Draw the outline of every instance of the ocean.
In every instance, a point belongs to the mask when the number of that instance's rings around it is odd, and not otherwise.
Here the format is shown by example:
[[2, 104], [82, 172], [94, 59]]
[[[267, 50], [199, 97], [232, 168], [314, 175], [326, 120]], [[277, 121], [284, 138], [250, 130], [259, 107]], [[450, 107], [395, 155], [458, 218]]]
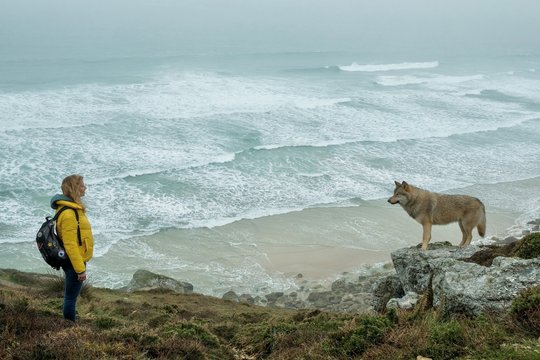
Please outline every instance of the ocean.
[[[437, 192], [464, 193], [481, 198], [488, 210], [488, 238], [520, 234], [529, 221], [540, 217], [540, 52], [525, 50], [453, 55], [443, 52], [345, 50], [311, 51], [254, 51], [239, 49], [230, 51], [112, 55], [108, 53], [16, 56], [5, 51], [0, 58], [0, 267], [39, 272], [50, 271], [34, 245], [35, 233], [45, 216], [53, 214], [48, 202], [65, 176], [74, 173], [82, 174], [88, 187], [85, 199], [95, 238], [95, 257], [89, 264], [90, 281], [97, 286], [116, 288], [126, 286], [135, 270], [143, 268], [194, 284], [196, 292], [218, 296], [228, 291], [256, 293], [288, 290], [315, 249], [323, 259], [325, 251], [386, 252], [420, 243], [421, 229], [404, 211], [387, 203], [397, 179]], [[365, 271], [365, 263], [361, 260], [344, 270], [338, 262], [316, 276], [325, 277], [345, 271]], [[280, 258], [280, 248], [285, 256], [295, 255], [294, 267], [282, 268], [275, 264]], [[453, 223], [456, 237], [433, 238], [460, 243], [459, 228]]]

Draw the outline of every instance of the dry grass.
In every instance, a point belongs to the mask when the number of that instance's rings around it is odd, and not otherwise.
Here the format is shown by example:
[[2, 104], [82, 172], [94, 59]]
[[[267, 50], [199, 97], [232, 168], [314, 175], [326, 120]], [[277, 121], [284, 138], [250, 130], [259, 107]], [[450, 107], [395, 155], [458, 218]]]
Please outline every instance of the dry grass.
[[[185, 295], [163, 292], [130, 294], [99, 288], [90, 288], [91, 296], [81, 297], [78, 306], [79, 322], [75, 325], [61, 318], [62, 293], [48, 291], [43, 277], [10, 273], [0, 270], [0, 279], [4, 285], [0, 289], [0, 359], [280, 359], [414, 359], [418, 355], [441, 359], [539, 359], [540, 348], [535, 337], [515, 324], [511, 316], [487, 316], [475, 319], [457, 317], [443, 320], [434, 310], [403, 311], [376, 316], [330, 313], [313, 310], [298, 311], [266, 308], [230, 302], [195, 294]], [[13, 279], [21, 280], [30, 285], [22, 286]]]

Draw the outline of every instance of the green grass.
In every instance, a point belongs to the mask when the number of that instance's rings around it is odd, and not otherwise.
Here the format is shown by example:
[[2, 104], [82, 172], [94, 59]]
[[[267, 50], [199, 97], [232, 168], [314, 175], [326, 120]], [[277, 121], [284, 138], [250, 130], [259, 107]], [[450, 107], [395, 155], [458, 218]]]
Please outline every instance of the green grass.
[[195, 294], [153, 293], [138, 292], [129, 294], [106, 289], [91, 288], [91, 296], [81, 297], [78, 304], [78, 321], [76, 325], [62, 319], [62, 293], [46, 291], [49, 285], [35, 277], [24, 286], [12, 280], [30, 276], [0, 271], [0, 359], [247, 359], [378, 359], [415, 359], [419, 355], [438, 359], [540, 359], [540, 347], [537, 334], [517, 320], [536, 309], [536, 292], [532, 290], [521, 295], [509, 314], [487, 314], [477, 318], [458, 317], [444, 318], [436, 311], [419, 308], [411, 311], [392, 311], [384, 315], [330, 313], [317, 310], [292, 310], [260, 307], [232, 302]]

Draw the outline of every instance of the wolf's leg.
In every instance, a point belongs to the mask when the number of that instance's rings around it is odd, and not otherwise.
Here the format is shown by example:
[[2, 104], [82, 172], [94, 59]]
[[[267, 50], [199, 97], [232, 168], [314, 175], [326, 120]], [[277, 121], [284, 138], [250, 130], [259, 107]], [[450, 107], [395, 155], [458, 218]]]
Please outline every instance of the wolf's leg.
[[474, 226], [473, 224], [469, 223], [465, 223], [463, 226], [463, 230], [464, 242], [462, 246], [467, 246], [471, 243], [472, 237], [472, 233]]
[[432, 224], [429, 222], [422, 224], [423, 228], [423, 232], [422, 247], [423, 250], [427, 250], [429, 241], [431, 240], [431, 234]]
[[470, 245], [473, 236], [472, 235], [472, 228], [468, 229], [467, 230], [467, 239], [465, 245], [466, 246]]
[[459, 246], [464, 246], [466, 243], [467, 238], [467, 234], [464, 226], [461, 219], [460, 221], [459, 219], [458, 223], [462, 233], [462, 240]]

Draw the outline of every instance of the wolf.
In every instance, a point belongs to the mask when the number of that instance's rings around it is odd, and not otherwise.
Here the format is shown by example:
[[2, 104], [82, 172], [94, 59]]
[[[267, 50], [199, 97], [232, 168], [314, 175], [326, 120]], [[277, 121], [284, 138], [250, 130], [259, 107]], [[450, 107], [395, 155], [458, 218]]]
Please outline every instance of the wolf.
[[484, 204], [477, 198], [465, 195], [450, 195], [431, 192], [411, 185], [404, 181], [400, 183], [396, 181], [393, 196], [388, 199], [389, 204], [399, 204], [413, 218], [423, 226], [422, 249], [426, 250], [431, 239], [431, 233], [432, 225], [443, 225], [458, 221], [462, 234], [461, 247], [469, 245], [472, 239], [472, 231], [476, 226], [480, 236], [484, 238], [486, 229], [486, 217]]

